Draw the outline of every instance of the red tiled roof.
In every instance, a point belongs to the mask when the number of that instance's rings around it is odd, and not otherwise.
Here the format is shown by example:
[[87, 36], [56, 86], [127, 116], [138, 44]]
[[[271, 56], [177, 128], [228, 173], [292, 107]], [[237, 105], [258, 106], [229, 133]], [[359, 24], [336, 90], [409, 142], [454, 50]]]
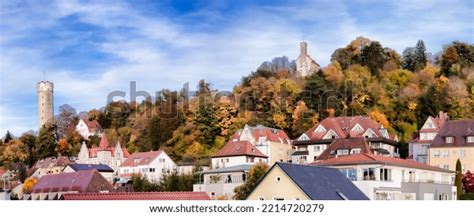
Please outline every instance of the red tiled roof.
[[[89, 157], [94, 158], [92, 157], [97, 157], [97, 152], [102, 151], [110, 151], [112, 156], [115, 156], [115, 147], [110, 147], [109, 143], [105, 135], [106, 134], [104, 134], [101, 139], [99, 146], [100, 147], [93, 147], [88, 149], [89, 151]], [[130, 154], [127, 149], [128, 148], [122, 148], [123, 153], [125, 158], [129, 157], [130, 155]]]
[[334, 141], [327, 149], [325, 149], [317, 159], [320, 160], [325, 160], [336, 157], [336, 154], [331, 154], [332, 151], [336, 151], [339, 149], [346, 149], [350, 150], [355, 148], [359, 148], [361, 149], [360, 153], [371, 153], [371, 150], [364, 137], [350, 137], [348, 138], [339, 138]]
[[64, 200], [210, 200], [209, 196], [204, 192], [112, 192], [108, 193], [87, 193], [65, 194], [63, 195]]
[[239, 156], [243, 156], [243, 155], [259, 157], [267, 158], [267, 156], [262, 153], [253, 145], [248, 141], [234, 141], [230, 140], [225, 146], [212, 156], [213, 157], [218, 157]]
[[68, 191], [85, 192], [114, 191], [113, 186], [100, 174], [95, 170], [85, 170], [87, 171], [82, 171], [67, 173], [63, 173], [51, 175], [46, 175], [40, 178], [31, 191], [33, 193], [66, 192]]
[[254, 126], [254, 127], [246, 125], [245, 128], [234, 133], [231, 139], [232, 140], [236, 139], [239, 140], [242, 133], [242, 131], [247, 129], [251, 131], [250, 132], [253, 138], [257, 141], [262, 137], [266, 138], [268, 141], [280, 143], [290, 144], [290, 142], [289, 138], [285, 132], [283, 130], [267, 127], [260, 125]]
[[[318, 124], [308, 130], [304, 133], [310, 140], [314, 141], [318, 140], [322, 140], [324, 136], [332, 129], [340, 138], [349, 136], [354, 137], [362, 136], [369, 128], [379, 137], [383, 137], [383, 135], [380, 131], [381, 128], [383, 128], [381, 124], [378, 123], [372, 119], [368, 116], [349, 116], [347, 117], [329, 117], [325, 119]], [[321, 125], [327, 130], [323, 132], [317, 132], [314, 130], [320, 125]], [[358, 123], [363, 129], [363, 131], [358, 131], [352, 130]], [[390, 134], [389, 135], [388, 139], [395, 140], [397, 136]]]
[[385, 156], [381, 156], [370, 154], [365, 153], [363, 154], [355, 154], [346, 156], [342, 156], [335, 158], [333, 158], [326, 160], [314, 162], [311, 164], [316, 165], [332, 166], [339, 165], [344, 165], [367, 164], [384, 164], [404, 167], [420, 169], [436, 171], [441, 172], [451, 172], [451, 171], [421, 163], [416, 162], [412, 160], [408, 160], [397, 158]]
[[100, 141], [99, 148], [103, 149], [107, 149], [109, 147], [109, 143], [107, 137], [104, 135], [103, 135]]
[[[457, 147], [474, 146], [474, 143], [467, 143], [467, 136], [474, 136], [474, 119], [470, 119], [466, 120], [447, 121], [440, 130], [434, 140], [430, 147]], [[450, 136], [454, 138], [453, 143], [446, 143], [446, 137]]]
[[128, 159], [123, 162], [120, 166], [121, 167], [136, 166], [147, 165], [149, 164], [159, 156], [163, 151], [159, 150], [161, 151], [140, 152], [136, 152], [129, 156]]
[[82, 118], [82, 119], [88, 128], [90, 132], [91, 131], [102, 130], [102, 128], [100, 124], [99, 124], [97, 120], [93, 119], [95, 120], [90, 121], [90, 120], [86, 118]]

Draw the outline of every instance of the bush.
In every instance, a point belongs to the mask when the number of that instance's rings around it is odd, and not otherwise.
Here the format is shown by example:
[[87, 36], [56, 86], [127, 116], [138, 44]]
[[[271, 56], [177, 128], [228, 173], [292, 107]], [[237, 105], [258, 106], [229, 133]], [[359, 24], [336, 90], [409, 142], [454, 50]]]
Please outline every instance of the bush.
[[474, 193], [463, 193], [465, 194], [461, 194], [460, 199], [461, 200], [474, 200]]

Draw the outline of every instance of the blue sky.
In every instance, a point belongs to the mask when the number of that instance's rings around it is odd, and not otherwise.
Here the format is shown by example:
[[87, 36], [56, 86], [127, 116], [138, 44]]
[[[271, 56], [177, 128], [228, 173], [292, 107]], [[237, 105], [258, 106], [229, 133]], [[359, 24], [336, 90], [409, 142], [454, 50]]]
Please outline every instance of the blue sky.
[[381, 42], [383, 46], [394, 48], [400, 53], [408, 46], [414, 46], [418, 39], [423, 39], [429, 52], [438, 53], [444, 44], [457, 40], [473, 43], [474, 35], [474, 1], [259, 1], [98, 1], [59, 0], [55, 1], [5, 1], [0, 2], [0, 135], [4, 134], [8, 128], [17, 135], [37, 127], [37, 117], [36, 82], [43, 79], [43, 71], [48, 79], [55, 83], [55, 109], [66, 102], [80, 111], [104, 106], [107, 94], [115, 90], [128, 91], [130, 81], [136, 81], [138, 90], [154, 92], [164, 88], [178, 89], [188, 81], [192, 89], [199, 79], [205, 79], [221, 90], [231, 90], [241, 77], [256, 69], [262, 62], [270, 60], [274, 57], [287, 56], [294, 60], [298, 54], [298, 43], [304, 37], [309, 44], [309, 54], [323, 66], [328, 64], [332, 52], [337, 48], [343, 47], [359, 35]]

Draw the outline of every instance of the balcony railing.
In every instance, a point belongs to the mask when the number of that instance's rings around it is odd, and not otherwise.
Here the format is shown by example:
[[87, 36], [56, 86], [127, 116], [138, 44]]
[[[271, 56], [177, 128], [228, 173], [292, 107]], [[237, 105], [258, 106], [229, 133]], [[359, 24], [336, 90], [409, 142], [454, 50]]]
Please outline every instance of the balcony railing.
[[451, 184], [450, 181], [445, 180], [444, 182], [443, 180], [439, 181], [432, 180], [426, 179], [403, 179], [402, 182], [405, 183], [425, 183], [442, 184]]

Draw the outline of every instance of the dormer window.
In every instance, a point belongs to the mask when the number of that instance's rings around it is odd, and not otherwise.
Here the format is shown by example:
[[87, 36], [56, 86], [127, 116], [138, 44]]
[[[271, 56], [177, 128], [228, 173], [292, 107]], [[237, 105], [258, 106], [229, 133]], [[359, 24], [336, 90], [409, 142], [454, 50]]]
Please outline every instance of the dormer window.
[[351, 149], [351, 154], [360, 154], [361, 150], [361, 148], [355, 148]]
[[469, 143], [474, 143], [474, 136], [467, 136], [466, 140], [468, 144]]
[[337, 155], [348, 155], [349, 154], [349, 150], [347, 149], [340, 149], [338, 150], [337, 151]]
[[453, 143], [454, 138], [451, 136], [447, 136], [449, 137], [445, 137], [445, 142], [451, 144], [449, 143]]

